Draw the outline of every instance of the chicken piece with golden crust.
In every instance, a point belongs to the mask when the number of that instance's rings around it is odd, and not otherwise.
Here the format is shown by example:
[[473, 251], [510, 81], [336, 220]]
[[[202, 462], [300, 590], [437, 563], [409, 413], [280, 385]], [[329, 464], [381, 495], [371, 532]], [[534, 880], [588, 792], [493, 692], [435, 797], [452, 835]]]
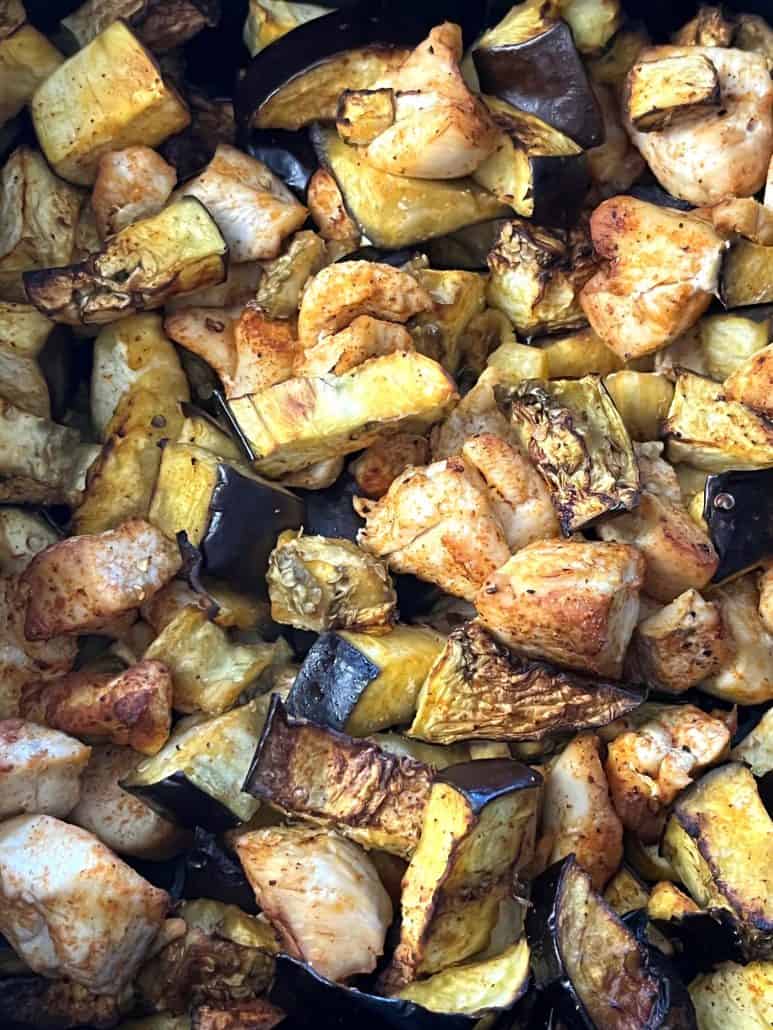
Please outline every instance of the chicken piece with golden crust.
[[23, 813], [39, 813], [65, 817], [78, 802], [81, 791], [81, 778], [92, 750], [79, 741], [56, 730], [19, 719], [0, 720], [0, 819]]
[[485, 482], [469, 462], [459, 456], [421, 468], [409, 468], [392, 482], [386, 494], [378, 501], [354, 498], [355, 509], [367, 522], [358, 535], [358, 543], [365, 550], [384, 558], [393, 571], [411, 573], [427, 581], [435, 583], [448, 593], [471, 601], [481, 583], [508, 559], [510, 552], [502, 529], [489, 498]]
[[374, 318], [369, 315], [359, 315], [345, 328], [329, 336], [322, 336], [318, 342], [300, 353], [294, 374], [301, 376], [323, 376], [329, 373], [341, 375], [372, 357], [378, 357], [398, 351], [406, 352], [415, 351], [413, 339], [407, 329], [402, 325]]
[[469, 91], [459, 68], [462, 52], [462, 33], [457, 25], [447, 22], [432, 29], [428, 37], [420, 43], [396, 72], [373, 84], [370, 90], [391, 91], [392, 121], [362, 148], [367, 163], [387, 173], [423, 179], [455, 179], [470, 174], [491, 154], [497, 144], [497, 129], [483, 102]]
[[760, 574], [758, 580], [759, 599], [758, 610], [763, 626], [767, 632], [773, 634], [773, 565], [769, 565]]
[[767, 629], [760, 610], [760, 600], [753, 573], [730, 582], [715, 591], [713, 596], [720, 606], [722, 619], [732, 644], [732, 651], [716, 673], [701, 682], [700, 689], [710, 694], [741, 705], [762, 704], [773, 700], [773, 634]]
[[646, 844], [657, 843], [662, 831], [667, 808], [680, 792], [702, 771], [726, 757], [730, 742], [730, 730], [723, 720], [710, 715], [691, 705], [665, 706], [655, 706], [653, 717], [634, 730], [622, 733], [609, 744], [605, 767], [614, 806], [624, 826]]
[[594, 246], [605, 264], [584, 286], [580, 295], [580, 303], [592, 327], [608, 347], [625, 360], [649, 354], [667, 345], [687, 330], [704, 312], [717, 288], [721, 257], [726, 245], [709, 223], [690, 215], [664, 208], [627, 196], [618, 196], [605, 201], [594, 210], [590, 224]]
[[740, 402], [769, 417], [773, 415], [773, 344], [769, 344], [749, 357], [724, 381], [724, 393], [727, 400]]
[[644, 560], [636, 548], [625, 544], [558, 539], [535, 542], [522, 549], [488, 578], [475, 595], [474, 602], [483, 623], [497, 639], [520, 653], [598, 675], [617, 677], [621, 675], [624, 655], [637, 621], [640, 589], [644, 573]]
[[688, 589], [669, 604], [645, 618], [638, 624], [633, 639], [633, 651], [642, 678], [647, 684], [667, 693], [680, 694], [699, 684], [708, 677], [717, 673], [723, 664], [732, 656], [734, 648], [722, 621], [719, 605], [713, 601], [706, 601], [695, 589]]
[[194, 196], [202, 202], [216, 222], [228, 245], [230, 260], [235, 263], [275, 258], [279, 253], [283, 240], [302, 226], [307, 216], [307, 210], [284, 184], [267, 166], [227, 144], [219, 144], [214, 156], [203, 172], [186, 183], [174, 196]]
[[68, 978], [99, 994], [115, 994], [134, 977], [163, 921], [170, 901], [167, 893], [152, 886], [86, 831], [46, 815], [19, 816], [0, 825], [0, 930], [20, 957], [34, 971], [49, 978]]
[[600, 892], [618, 868], [623, 856], [623, 827], [613, 806], [600, 755], [600, 742], [593, 733], [584, 733], [574, 738], [556, 759], [552, 760], [543, 772], [544, 780], [542, 835], [550, 841], [547, 864], [551, 864], [573, 853], [581, 866], [591, 877], [594, 889]]
[[333, 176], [321, 167], [312, 176], [307, 189], [307, 202], [310, 214], [324, 240], [348, 244], [355, 248], [359, 245], [361, 234], [359, 228], [348, 213], [340, 190]]
[[134, 146], [104, 154], [100, 159], [92, 195], [92, 205], [99, 235], [102, 240], [138, 220], [158, 213], [167, 202], [176, 184], [177, 172], [157, 152], [146, 146]]
[[369, 498], [378, 499], [386, 493], [394, 479], [411, 466], [424, 466], [430, 461], [430, 446], [427, 437], [413, 434], [403, 433], [389, 437], [366, 448], [349, 466], [349, 470], [354, 479], [359, 492]]
[[307, 284], [301, 300], [298, 323], [298, 336], [304, 351], [319, 343], [321, 337], [336, 333], [348, 326], [360, 315], [369, 315], [385, 321], [403, 323], [418, 312], [432, 310], [433, 300], [410, 274], [381, 263], [365, 261], [346, 261], [331, 265], [318, 272]]
[[169, 737], [171, 726], [172, 681], [168, 668], [160, 661], [146, 660], [118, 674], [86, 669], [74, 672], [57, 681], [28, 685], [23, 691], [20, 706], [22, 716], [93, 742], [107, 742], [122, 746], [128, 746], [141, 753], [151, 755], [159, 751]]
[[392, 904], [367, 853], [357, 845], [332, 831], [305, 827], [276, 826], [240, 835], [235, 843], [236, 850], [259, 905], [280, 933], [287, 953], [306, 962], [317, 972], [331, 980], [343, 981], [356, 974], [372, 972], [383, 950], [386, 931], [392, 920]]
[[177, 546], [146, 521], [132, 518], [115, 529], [98, 534], [70, 537], [47, 548], [35, 557], [20, 578], [20, 585], [28, 594], [24, 631], [29, 641], [47, 640], [60, 634], [83, 633], [98, 630], [116, 617], [140, 606], [172, 579], [182, 566]]
[[695, 206], [709, 206], [731, 197], [751, 196], [764, 186], [773, 148], [773, 87], [767, 61], [763, 55], [726, 47], [696, 47], [663, 46], [645, 49], [638, 58], [647, 60], [702, 55], [710, 61], [717, 73], [721, 100], [719, 108], [700, 117], [653, 132], [637, 132], [625, 111], [625, 119], [629, 134], [657, 179], [667, 192]]

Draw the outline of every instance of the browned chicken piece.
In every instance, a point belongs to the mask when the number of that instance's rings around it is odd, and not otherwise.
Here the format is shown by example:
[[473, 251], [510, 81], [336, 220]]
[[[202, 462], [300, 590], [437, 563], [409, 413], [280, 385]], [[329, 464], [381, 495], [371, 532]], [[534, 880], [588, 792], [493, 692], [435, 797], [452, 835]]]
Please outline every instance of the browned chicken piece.
[[180, 570], [181, 560], [177, 546], [146, 521], [132, 518], [116, 529], [93, 535], [72, 537], [58, 542], [37, 555], [19, 579], [28, 596], [24, 630], [28, 641], [47, 640], [60, 634], [92, 632], [148, 600]]
[[99, 235], [102, 240], [142, 218], [157, 214], [167, 202], [176, 184], [177, 178], [176, 170], [155, 151], [146, 146], [134, 146], [104, 154], [100, 159], [92, 195], [92, 205]]
[[618, 868], [623, 856], [623, 827], [612, 803], [600, 755], [600, 742], [594, 734], [587, 733], [576, 736], [559, 755], [543, 771], [544, 781], [542, 833], [549, 843], [547, 864], [553, 864], [573, 852], [579, 863], [591, 877], [594, 889], [600, 892]]
[[760, 598], [756, 585], [754, 575], [750, 574], [728, 583], [715, 591], [713, 595], [720, 607], [722, 619], [732, 644], [732, 651], [716, 673], [701, 682], [700, 689], [710, 694], [741, 705], [762, 704], [773, 700], [773, 634], [767, 629], [760, 610]]
[[484, 579], [507, 560], [510, 554], [502, 529], [489, 499], [485, 482], [469, 462], [458, 456], [423, 468], [409, 468], [392, 482], [386, 494], [378, 501], [354, 498], [355, 509], [367, 522], [358, 535], [358, 542], [363, 549], [384, 558], [393, 571], [411, 573], [427, 581], [435, 583], [448, 593], [471, 600]]
[[468, 439], [462, 450], [463, 457], [477, 469], [487, 486], [491, 505], [502, 526], [507, 544], [511, 551], [516, 551], [530, 543], [559, 535], [559, 524], [546, 484], [528, 458], [498, 435], [484, 433]]
[[724, 381], [724, 393], [727, 400], [740, 402], [768, 416], [773, 415], [773, 343], [754, 354], [745, 361]]
[[279, 253], [283, 240], [301, 227], [306, 219], [307, 210], [284, 184], [267, 166], [227, 144], [219, 144], [214, 156], [202, 173], [186, 183], [174, 196], [194, 196], [202, 202], [216, 222], [228, 245], [230, 260], [235, 263], [275, 258]]
[[605, 263], [584, 287], [580, 295], [581, 305], [592, 327], [608, 347], [625, 360], [651, 353], [667, 345], [687, 330], [707, 308], [717, 288], [721, 255], [727, 245], [706, 222], [686, 214], [654, 205], [628, 196], [620, 196], [604, 201], [591, 216], [591, 232], [596, 250]]
[[57, 681], [30, 685], [24, 688], [20, 705], [22, 716], [93, 742], [103, 742], [130, 747], [143, 754], [151, 755], [159, 751], [169, 737], [171, 725], [172, 681], [169, 671], [160, 661], [143, 661], [121, 673], [84, 669], [70, 674]]
[[688, 22], [672, 36], [672, 40], [675, 45], [685, 47], [730, 47], [735, 31], [735, 24], [725, 18], [720, 7], [702, 5], [699, 9], [698, 14]]
[[423, 436], [404, 433], [390, 437], [367, 448], [350, 464], [349, 470], [353, 477], [359, 492], [369, 498], [378, 499], [385, 494], [394, 480], [410, 466], [425, 466], [430, 461], [430, 447], [428, 439]]
[[374, 318], [369, 315], [360, 315], [353, 320], [349, 326], [329, 336], [322, 336], [318, 342], [302, 352], [296, 365], [295, 373], [300, 376], [323, 376], [329, 373], [341, 375], [372, 357], [380, 356], [399, 351], [406, 352], [415, 350], [413, 339], [405, 326]]
[[191, 1030], [270, 1030], [286, 1019], [286, 1013], [263, 998], [256, 998], [250, 1000], [219, 1004], [201, 1005], [191, 1011]]
[[369, 261], [345, 261], [324, 268], [309, 281], [302, 297], [298, 323], [298, 336], [304, 351], [319, 342], [321, 336], [336, 333], [350, 324], [360, 315], [368, 315], [391, 322], [403, 323], [421, 311], [432, 310], [433, 303], [429, 293], [421, 287], [411, 275], [387, 265]]
[[599, 675], [617, 677], [621, 675], [624, 655], [637, 621], [639, 591], [644, 577], [644, 560], [636, 548], [625, 544], [560, 539], [536, 542], [522, 549], [487, 579], [475, 596], [474, 602], [484, 625], [502, 642], [521, 653]]
[[758, 580], [759, 598], [758, 610], [763, 626], [767, 632], [773, 634], [773, 566], [770, 566], [761, 573]]
[[383, 950], [386, 931], [392, 920], [392, 904], [369, 857], [363, 849], [330, 830], [296, 826], [276, 826], [240, 835], [236, 842], [236, 850], [259, 905], [280, 933], [287, 953], [306, 962], [317, 972], [330, 979], [343, 981], [356, 974], [372, 972]]
[[673, 601], [639, 623], [633, 638], [633, 652], [644, 682], [667, 693], [680, 694], [701, 683], [704, 679], [717, 673], [722, 665], [732, 656], [734, 648], [722, 621], [719, 605], [713, 601], [706, 601], [695, 589], [688, 589]]
[[75, 739], [53, 729], [20, 719], [8, 719], [0, 721], [0, 820], [22, 813], [39, 813], [65, 817], [78, 802], [81, 792], [81, 777], [89, 759], [91, 749]]
[[666, 815], [666, 809], [682, 790], [702, 771], [726, 757], [730, 742], [730, 732], [724, 721], [710, 715], [691, 705], [667, 706], [654, 706], [653, 717], [634, 730], [622, 733], [609, 744], [605, 768], [615, 808], [625, 828], [633, 832], [645, 843], [651, 844], [659, 841]]
[[307, 192], [307, 202], [311, 216], [324, 240], [350, 243], [354, 248], [358, 245], [361, 235], [359, 228], [347, 212], [341, 192], [333, 176], [324, 169], [320, 168], [312, 175]]
[[662, 444], [649, 443], [636, 446], [637, 456], [647, 455], [640, 463], [642, 491], [639, 504], [633, 511], [604, 521], [597, 529], [602, 540], [631, 543], [644, 555], [645, 561], [644, 593], [667, 604], [689, 589], [699, 590], [708, 585], [717, 569], [718, 557], [707, 534], [692, 518], [682, 503], [678, 481], [672, 467], [660, 457]]

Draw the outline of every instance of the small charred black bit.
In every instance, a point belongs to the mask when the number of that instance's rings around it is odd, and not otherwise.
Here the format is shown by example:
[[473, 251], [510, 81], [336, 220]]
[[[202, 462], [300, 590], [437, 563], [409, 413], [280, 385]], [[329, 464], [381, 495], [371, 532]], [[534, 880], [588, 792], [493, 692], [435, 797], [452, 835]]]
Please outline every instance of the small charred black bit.
[[773, 489], [773, 468], [755, 470], [733, 470], [709, 476], [705, 484], [703, 517], [708, 527], [710, 538], [721, 561], [712, 581], [720, 582], [745, 570], [753, 568], [773, 556], [773, 505], [770, 500]]

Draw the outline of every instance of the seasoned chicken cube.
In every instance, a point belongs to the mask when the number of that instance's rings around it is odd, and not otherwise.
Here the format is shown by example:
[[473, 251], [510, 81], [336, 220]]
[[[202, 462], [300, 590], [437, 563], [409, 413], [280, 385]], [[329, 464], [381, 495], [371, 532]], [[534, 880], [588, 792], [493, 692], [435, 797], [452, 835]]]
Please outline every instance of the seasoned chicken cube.
[[719, 605], [713, 601], [706, 601], [695, 589], [688, 589], [668, 605], [641, 621], [636, 628], [633, 640], [633, 648], [644, 682], [667, 693], [681, 694], [718, 672], [720, 668], [733, 654], [733, 645], [723, 624]]
[[724, 720], [712, 716], [691, 705], [667, 706], [655, 706], [653, 716], [635, 730], [622, 733], [609, 744], [605, 767], [614, 806], [625, 828], [633, 832], [645, 843], [655, 843], [659, 840], [666, 817], [666, 809], [681, 791], [702, 771], [726, 757], [730, 742], [730, 732]]
[[66, 816], [78, 802], [81, 791], [81, 776], [88, 761], [91, 749], [75, 739], [55, 730], [19, 719], [0, 720], [0, 820], [21, 813], [39, 813], [62, 817]]
[[0, 824], [0, 930], [20, 957], [34, 971], [50, 978], [68, 978], [100, 994], [115, 994], [134, 977], [164, 919], [170, 901], [167, 893], [152, 886], [86, 831], [46, 815], [24, 815]]
[[361, 236], [360, 230], [347, 211], [341, 192], [333, 176], [324, 169], [320, 168], [311, 177], [307, 191], [307, 202], [311, 216], [324, 240], [349, 244], [354, 249], [358, 246]]
[[235, 263], [277, 258], [283, 240], [302, 226], [307, 216], [307, 210], [284, 184], [267, 166], [227, 144], [219, 144], [214, 156], [202, 173], [187, 182], [175, 196], [195, 196], [205, 205], [216, 222], [228, 245], [230, 260]]
[[296, 366], [296, 374], [302, 376], [323, 376], [329, 373], [341, 375], [370, 358], [398, 352], [410, 352], [415, 350], [413, 339], [404, 326], [365, 315], [360, 315], [353, 320], [349, 326], [331, 335], [321, 337], [318, 343], [303, 351]]
[[159, 661], [146, 660], [118, 674], [96, 670], [83, 669], [48, 683], [31, 684], [24, 688], [19, 708], [23, 716], [94, 742], [107, 742], [130, 747], [139, 752], [150, 755], [159, 751], [169, 737], [171, 726], [172, 681], [168, 668]]
[[664, 208], [627, 196], [620, 196], [604, 201], [591, 216], [591, 233], [596, 251], [606, 263], [585, 285], [580, 295], [580, 303], [592, 327], [607, 346], [625, 360], [648, 354], [665, 346], [686, 331], [706, 309], [717, 288], [721, 255], [727, 245], [708, 223], [690, 215]]
[[700, 683], [700, 690], [740, 705], [762, 704], [773, 700], [773, 635], [767, 630], [760, 614], [758, 592], [752, 574], [730, 582], [716, 591], [714, 596], [720, 607], [723, 624], [726, 628], [733, 646], [733, 651], [716, 673]]
[[115, 617], [138, 607], [149, 599], [180, 571], [181, 561], [177, 547], [145, 520], [131, 519], [116, 529], [93, 535], [68, 538], [36, 555], [19, 580], [29, 593], [24, 631], [28, 640], [45, 640], [63, 633], [83, 633], [99, 629]]
[[475, 604], [483, 623], [499, 640], [521, 653], [599, 675], [619, 677], [622, 671], [623, 657], [636, 624], [639, 605], [638, 597], [644, 574], [644, 559], [635, 548], [625, 544], [567, 540], [551, 540], [533, 543], [519, 551], [487, 579], [475, 596]]
[[430, 457], [430, 447], [428, 438], [403, 432], [367, 447], [350, 465], [349, 470], [355, 481], [358, 490], [368, 498], [377, 499], [385, 494], [394, 480], [410, 466], [422, 466], [428, 464]]
[[489, 499], [485, 481], [465, 459], [456, 457], [421, 468], [409, 468], [394, 480], [386, 494], [378, 501], [354, 498], [355, 509], [367, 522], [358, 535], [358, 542], [363, 549], [386, 559], [390, 568], [398, 572], [410, 572], [422, 579], [435, 583], [448, 593], [471, 600], [483, 580], [507, 560], [510, 554], [504, 533]]
[[259, 905], [281, 934], [285, 952], [306, 962], [316, 971], [329, 979], [342, 981], [355, 974], [372, 972], [383, 950], [386, 931], [392, 920], [392, 905], [373, 864], [364, 849], [331, 831], [312, 828], [283, 826], [268, 828], [240, 835], [236, 842], [236, 850]]
[[544, 782], [542, 832], [549, 865], [572, 853], [591, 878], [595, 890], [601, 891], [618, 868], [623, 856], [623, 827], [613, 806], [600, 755], [599, 739], [591, 733], [577, 735], [543, 772]]
[[176, 170], [157, 153], [148, 147], [139, 145], [106, 153], [100, 158], [92, 195], [92, 203], [98, 232], [102, 240], [138, 220], [158, 213], [169, 199], [177, 180]]

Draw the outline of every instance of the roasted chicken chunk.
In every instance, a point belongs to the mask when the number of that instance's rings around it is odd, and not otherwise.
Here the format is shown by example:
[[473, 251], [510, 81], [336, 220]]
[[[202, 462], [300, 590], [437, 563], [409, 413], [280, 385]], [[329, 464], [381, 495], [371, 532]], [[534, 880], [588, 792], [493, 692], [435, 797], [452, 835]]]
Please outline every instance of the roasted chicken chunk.
[[90, 749], [78, 740], [56, 730], [21, 719], [0, 720], [0, 744], [2, 748], [2, 761], [0, 765], [0, 819], [21, 813], [42, 814], [65, 817], [78, 802], [81, 791], [81, 776], [89, 759]]

